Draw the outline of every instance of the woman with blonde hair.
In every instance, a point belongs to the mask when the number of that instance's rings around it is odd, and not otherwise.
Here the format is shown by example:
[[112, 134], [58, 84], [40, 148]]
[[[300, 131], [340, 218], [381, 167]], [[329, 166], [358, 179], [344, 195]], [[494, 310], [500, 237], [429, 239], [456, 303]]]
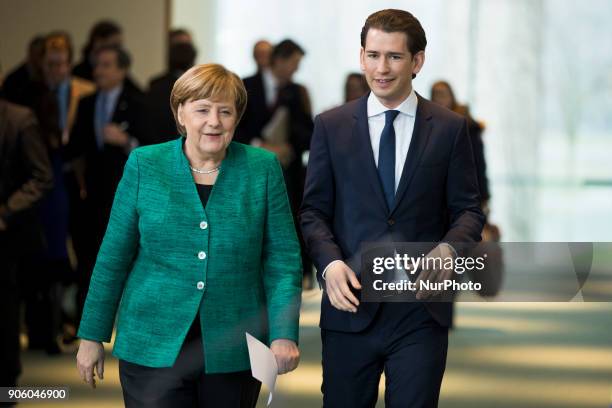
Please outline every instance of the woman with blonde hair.
[[243, 84], [235, 74], [214, 63], [192, 67], [176, 81], [171, 96], [171, 105], [181, 137], [171, 142], [135, 149], [130, 156], [116, 193], [108, 228], [97, 259], [78, 334], [82, 340], [77, 357], [77, 366], [83, 380], [95, 387], [94, 366], [99, 377], [103, 379], [104, 351], [101, 342], [109, 342], [118, 309], [117, 328], [113, 354], [119, 358], [120, 379], [127, 407], [188, 407], [195, 406], [254, 407], [261, 384], [252, 378], [245, 336], [246, 332], [269, 344], [276, 357], [280, 374], [293, 370], [300, 359], [297, 345], [301, 282], [301, 265], [299, 247], [280, 166], [274, 155], [264, 150], [232, 142], [233, 133], [245, 109], [247, 96]]

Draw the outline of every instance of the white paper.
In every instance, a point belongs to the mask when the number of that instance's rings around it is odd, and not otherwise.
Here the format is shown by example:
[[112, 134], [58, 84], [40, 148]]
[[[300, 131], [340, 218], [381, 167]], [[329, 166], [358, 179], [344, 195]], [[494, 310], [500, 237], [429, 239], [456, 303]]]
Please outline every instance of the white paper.
[[262, 135], [265, 140], [270, 143], [279, 144], [287, 142], [289, 135], [288, 136], [289, 124], [289, 112], [287, 108], [282, 106], [277, 108], [271, 119], [262, 130]]
[[278, 368], [274, 354], [266, 345], [251, 335], [247, 331], [246, 337], [249, 354], [252, 376], [266, 385], [270, 392], [267, 404], [269, 406], [272, 400], [277, 376], [278, 374]]

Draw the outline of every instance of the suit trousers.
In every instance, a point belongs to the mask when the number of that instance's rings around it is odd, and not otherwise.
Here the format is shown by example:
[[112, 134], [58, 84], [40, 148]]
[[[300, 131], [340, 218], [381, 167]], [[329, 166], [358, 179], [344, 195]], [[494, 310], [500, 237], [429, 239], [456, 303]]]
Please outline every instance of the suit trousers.
[[204, 370], [204, 356], [201, 336], [185, 341], [173, 367], [153, 368], [119, 360], [119, 371], [125, 406], [129, 408], [182, 408], [209, 407], [250, 408], [255, 407], [261, 386], [260, 382], [252, 377], [250, 370], [230, 373], [206, 374]]
[[363, 331], [356, 333], [322, 330], [323, 385], [322, 389], [325, 408], [358, 407], [368, 408], [376, 406], [380, 377], [384, 370], [386, 380], [385, 389], [385, 406], [389, 408], [406, 407], [415, 408], [436, 407], [446, 363], [448, 340], [448, 328], [440, 325], [433, 319], [423, 304], [416, 302], [407, 303], [382, 303], [371, 324]]

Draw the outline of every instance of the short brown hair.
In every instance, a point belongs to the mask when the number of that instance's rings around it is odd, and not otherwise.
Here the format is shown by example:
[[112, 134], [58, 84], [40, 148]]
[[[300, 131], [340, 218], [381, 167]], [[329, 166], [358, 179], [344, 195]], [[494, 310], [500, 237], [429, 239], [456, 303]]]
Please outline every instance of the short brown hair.
[[194, 100], [203, 99], [224, 100], [228, 99], [234, 102], [237, 113], [237, 124], [245, 111], [247, 100], [247, 92], [242, 81], [238, 76], [221, 65], [217, 64], [202, 64], [194, 66], [185, 72], [175, 83], [171, 92], [170, 101], [172, 111], [174, 116], [178, 131], [184, 136], [187, 130], [178, 122], [178, 107], [182, 104]]
[[67, 52], [68, 54], [68, 59], [71, 64], [73, 56], [73, 49], [71, 39], [68, 33], [63, 31], [54, 31], [47, 35], [44, 40], [44, 55], [52, 51]]
[[427, 42], [424, 30], [419, 21], [410, 13], [406, 11], [397, 9], [385, 9], [371, 14], [366, 20], [361, 32], [361, 46], [365, 48], [367, 33], [372, 28], [381, 30], [387, 33], [402, 32], [406, 35], [408, 49], [412, 55], [425, 50]]

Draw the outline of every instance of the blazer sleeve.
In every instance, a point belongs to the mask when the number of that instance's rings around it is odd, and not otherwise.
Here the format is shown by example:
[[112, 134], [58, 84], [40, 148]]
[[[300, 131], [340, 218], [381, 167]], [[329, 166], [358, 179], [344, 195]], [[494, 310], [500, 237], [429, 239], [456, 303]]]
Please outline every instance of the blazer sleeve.
[[326, 129], [319, 115], [315, 121], [310, 151], [304, 195], [299, 217], [302, 232], [306, 246], [317, 270], [317, 277], [320, 283], [323, 284], [322, 273], [326, 267], [334, 260], [344, 260], [342, 252], [334, 237], [332, 227], [332, 220], [334, 212], [334, 206], [335, 186], [331, 158], [328, 146]]
[[467, 123], [464, 119], [455, 137], [448, 173], [446, 187], [450, 226], [443, 240], [447, 242], [464, 243], [480, 241], [482, 229], [484, 225], [484, 216], [480, 207], [480, 197], [476, 172], [471, 144], [467, 131]]
[[108, 226], [96, 261], [79, 328], [78, 337], [91, 340], [110, 342], [115, 317], [127, 277], [133, 261], [137, 253], [139, 239], [137, 206], [139, 185], [139, 175], [137, 151], [133, 151], [130, 155], [124, 169], [124, 173], [116, 192]]
[[270, 342], [277, 339], [289, 339], [298, 342], [299, 326], [299, 312], [301, 300], [301, 267], [300, 249], [290, 208], [283, 176], [279, 162], [275, 157], [269, 167], [267, 177], [267, 203], [262, 255], [263, 271], [263, 280], [265, 292], [270, 330], [269, 335]]

